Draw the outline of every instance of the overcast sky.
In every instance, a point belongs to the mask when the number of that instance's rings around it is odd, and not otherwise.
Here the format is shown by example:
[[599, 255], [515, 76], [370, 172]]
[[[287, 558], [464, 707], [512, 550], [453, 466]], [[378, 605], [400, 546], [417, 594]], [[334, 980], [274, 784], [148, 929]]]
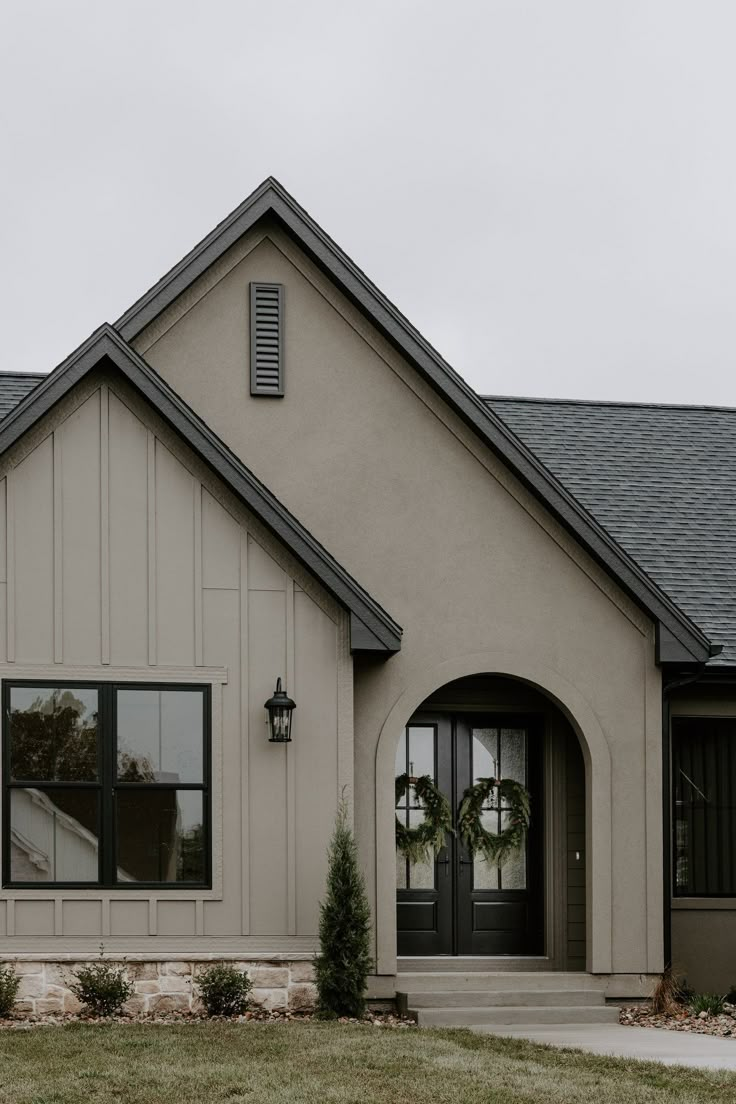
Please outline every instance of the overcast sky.
[[731, 0], [336, 0], [116, 0], [0, 0], [0, 277], [3, 369], [49, 371], [102, 321], [114, 319], [269, 174], [276, 176], [473, 386], [487, 393], [736, 404], [736, 63], [736, 4]]

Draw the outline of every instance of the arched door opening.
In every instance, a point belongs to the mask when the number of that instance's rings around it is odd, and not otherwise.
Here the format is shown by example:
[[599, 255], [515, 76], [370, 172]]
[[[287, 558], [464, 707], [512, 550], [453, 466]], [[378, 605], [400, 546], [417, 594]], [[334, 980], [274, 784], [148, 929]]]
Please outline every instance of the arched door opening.
[[[561, 709], [539, 690], [517, 679], [493, 675], [477, 675], [452, 681], [430, 695], [411, 716], [398, 738], [394, 773], [414, 779], [427, 775], [448, 799], [456, 828], [459, 807], [470, 786], [487, 777], [513, 779], [527, 790], [530, 799], [531, 823], [522, 846], [498, 865], [472, 853], [457, 832], [447, 835], [445, 845], [435, 858], [412, 862], [402, 852], [396, 854], [396, 926], [398, 955], [411, 957], [462, 956], [536, 960], [549, 968], [585, 970], [586, 926], [585, 766], [577, 736]], [[480, 820], [488, 832], [503, 832], [511, 811], [508, 803], [492, 795], [484, 805]], [[397, 801], [396, 815], [410, 828], [418, 826], [425, 814], [411, 784]]]

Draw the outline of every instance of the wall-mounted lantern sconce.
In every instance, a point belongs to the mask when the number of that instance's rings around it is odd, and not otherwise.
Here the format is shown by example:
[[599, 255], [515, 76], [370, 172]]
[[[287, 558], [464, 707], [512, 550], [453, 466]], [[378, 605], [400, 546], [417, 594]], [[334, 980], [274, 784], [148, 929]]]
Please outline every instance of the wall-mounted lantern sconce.
[[264, 704], [268, 715], [269, 733], [269, 742], [283, 743], [291, 741], [291, 724], [293, 711], [296, 707], [295, 702], [282, 690], [281, 678], [278, 678], [274, 695]]

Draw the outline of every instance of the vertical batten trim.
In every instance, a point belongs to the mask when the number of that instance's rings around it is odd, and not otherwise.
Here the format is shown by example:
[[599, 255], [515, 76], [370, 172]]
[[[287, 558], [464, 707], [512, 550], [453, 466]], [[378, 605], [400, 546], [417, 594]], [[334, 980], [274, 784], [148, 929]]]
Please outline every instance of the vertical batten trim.
[[54, 936], [63, 936], [63, 899], [57, 896], [54, 900]]
[[148, 903], [149, 907], [148, 925], [149, 929], [149, 936], [157, 936], [157, 920], [158, 900], [155, 898], [150, 898]]
[[103, 897], [101, 901], [101, 929], [102, 937], [105, 938], [109, 937], [111, 932], [111, 902], [109, 897]]
[[157, 663], [157, 603], [156, 580], [156, 436], [149, 430], [147, 434], [147, 525], [148, 547], [148, 664], [154, 667]]
[[110, 510], [109, 491], [109, 391], [108, 386], [103, 384], [100, 390], [100, 581], [101, 591], [100, 604], [101, 664], [110, 664], [110, 542], [109, 519]]
[[15, 937], [15, 898], [8, 898], [6, 904], [6, 935], [9, 937]]
[[[296, 841], [297, 837], [296, 822], [295, 754], [293, 747], [288, 744], [285, 746], [286, 774], [287, 858], [287, 887], [288, 935], [296, 935], [297, 930], [296, 871]], [[295, 603], [294, 580], [287, 575], [286, 587], [286, 688], [288, 693], [293, 696], [295, 680]]]
[[61, 443], [58, 431], [52, 433], [53, 521], [53, 633], [54, 663], [63, 663], [63, 557], [62, 454]]
[[351, 824], [353, 823], [355, 796], [353, 791], [354, 785], [354, 726], [353, 703], [353, 661], [350, 649], [350, 615], [342, 612], [336, 625], [337, 647], [337, 679], [336, 702], [337, 755], [336, 802], [344, 795], [347, 799]]
[[195, 899], [195, 936], [204, 936], [204, 901], [200, 898]]
[[10, 664], [15, 661], [15, 549], [14, 470], [10, 469], [6, 477], [6, 569], [7, 585], [6, 608], [6, 629], [7, 635], [6, 648], [7, 660]]
[[249, 831], [250, 803], [249, 786], [250, 782], [249, 697], [249, 650], [248, 569], [248, 534], [241, 525], [240, 532], [240, 730], [241, 796], [240, 808], [241, 824], [241, 875], [242, 879], [241, 900], [241, 930], [243, 935], [250, 935], [250, 835]]
[[203, 599], [202, 576], [202, 487], [198, 480], [193, 480], [194, 550], [194, 620], [195, 666], [202, 666], [204, 662], [203, 657]]

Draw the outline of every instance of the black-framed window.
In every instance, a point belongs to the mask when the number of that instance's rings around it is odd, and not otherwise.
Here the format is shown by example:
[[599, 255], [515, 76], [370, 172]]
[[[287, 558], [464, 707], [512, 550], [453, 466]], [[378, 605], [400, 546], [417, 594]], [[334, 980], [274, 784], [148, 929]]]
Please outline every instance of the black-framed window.
[[210, 691], [208, 686], [35, 681], [6, 681], [3, 685], [3, 884], [31, 888], [48, 886], [125, 888], [195, 886], [210, 885]]
[[673, 888], [675, 896], [711, 897], [736, 896], [736, 718], [672, 718], [672, 770]]

